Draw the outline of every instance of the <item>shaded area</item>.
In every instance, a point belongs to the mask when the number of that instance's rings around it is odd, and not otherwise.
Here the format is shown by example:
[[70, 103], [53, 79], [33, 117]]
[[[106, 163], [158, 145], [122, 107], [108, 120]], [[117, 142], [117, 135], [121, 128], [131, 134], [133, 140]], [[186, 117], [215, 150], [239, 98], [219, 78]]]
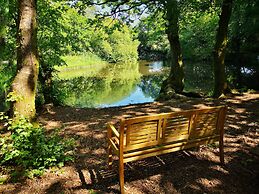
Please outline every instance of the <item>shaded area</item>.
[[[256, 193], [259, 188], [258, 175], [259, 177], [259, 156], [258, 152], [259, 136], [259, 93], [254, 93], [223, 100], [201, 99], [189, 99], [186, 101], [171, 101], [160, 103], [159, 102], [121, 107], [97, 109], [79, 109], [67, 107], [50, 107], [41, 113], [39, 120], [50, 130], [56, 127], [62, 127], [64, 136], [74, 137], [77, 142], [76, 161], [53, 173], [46, 173], [41, 179], [26, 180], [24, 184], [8, 184], [0, 187], [0, 191], [5, 191], [8, 193], [28, 193], [88, 193], [95, 191], [102, 193], [119, 193], [118, 174], [117, 162], [115, 161], [112, 170], [108, 170], [107, 163], [106, 122], [115, 122], [122, 117], [129, 117], [163, 112], [176, 111], [200, 107], [220, 105], [225, 104], [229, 107], [227, 115], [225, 142], [225, 156], [226, 166], [221, 166], [219, 162], [219, 154], [217, 145], [202, 146], [199, 150], [190, 150], [183, 152], [177, 152], [129, 163], [126, 165], [125, 180], [126, 192], [133, 193], [250, 193]], [[13, 187], [16, 188], [18, 192], [14, 192]]]

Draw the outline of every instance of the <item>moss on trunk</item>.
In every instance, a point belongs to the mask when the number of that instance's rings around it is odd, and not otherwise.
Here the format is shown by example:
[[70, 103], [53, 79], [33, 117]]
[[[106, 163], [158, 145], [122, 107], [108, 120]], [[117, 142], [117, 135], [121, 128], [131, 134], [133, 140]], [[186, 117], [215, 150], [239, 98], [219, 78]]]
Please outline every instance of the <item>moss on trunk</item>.
[[19, 117], [22, 115], [29, 118], [33, 118], [36, 112], [35, 105], [35, 101], [37, 84], [39, 64], [38, 60], [37, 45], [37, 36], [36, 13], [36, 0], [22, 0], [18, 2], [18, 19], [17, 50], [17, 73], [13, 81], [12, 86], [12, 93], [15, 100], [12, 104], [12, 112], [14, 117]]
[[228, 24], [230, 19], [232, 8], [232, 6], [233, 0], [223, 0], [221, 15], [220, 16], [218, 28], [216, 36], [216, 41], [213, 54], [214, 58], [214, 77], [215, 75], [214, 91], [213, 96], [217, 98], [223, 94], [226, 94], [230, 92], [229, 85], [228, 87], [226, 76], [225, 65], [224, 60], [225, 62], [225, 57], [227, 42], [227, 38]]
[[182, 92], [184, 88], [184, 65], [182, 55], [181, 47], [179, 37], [179, 23], [178, 25], [179, 15], [178, 4], [176, 0], [171, 0], [173, 1], [168, 1], [165, 5], [166, 9], [167, 27], [166, 31], [170, 45], [171, 54], [173, 58], [172, 57], [171, 66], [171, 70], [168, 78], [163, 82], [162, 87], [160, 92], [160, 96], [163, 98], [170, 98], [177, 93], [182, 93]]

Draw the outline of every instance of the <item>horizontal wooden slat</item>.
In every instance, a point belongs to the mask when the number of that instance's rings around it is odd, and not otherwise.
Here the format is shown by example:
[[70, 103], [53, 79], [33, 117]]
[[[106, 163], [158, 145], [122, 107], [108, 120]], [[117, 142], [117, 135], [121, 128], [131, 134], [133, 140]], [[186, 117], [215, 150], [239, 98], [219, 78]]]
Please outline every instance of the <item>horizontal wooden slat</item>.
[[126, 134], [135, 135], [141, 135], [147, 133], [154, 133], [156, 132], [158, 128], [157, 126], [152, 126], [154, 127], [142, 127], [142, 128], [140, 127], [136, 129], [132, 130], [134, 129], [130, 129], [132, 128], [126, 130]]
[[168, 143], [178, 141], [184, 140], [188, 140], [189, 134], [177, 134], [179, 135], [171, 136], [167, 136], [165, 137], [161, 140], [159, 141], [162, 143]]
[[133, 123], [148, 121], [154, 120], [158, 120], [162, 118], [168, 118], [178, 116], [184, 116], [188, 117], [194, 113], [197, 112], [201, 114], [202, 113], [216, 112], [217, 111], [224, 107], [225, 106], [219, 106], [217, 107], [211, 107], [203, 109], [194, 109], [183, 111], [176, 112], [170, 113], [164, 113], [151, 115], [138, 117], [126, 119], [125, 121], [127, 125], [129, 125]]
[[189, 126], [187, 125], [184, 126], [174, 127], [175, 126], [171, 127], [171, 126], [164, 129], [165, 131], [165, 133], [172, 133], [173, 132], [174, 133], [178, 131], [188, 131]]
[[160, 147], [148, 149], [141, 151], [137, 151], [130, 153], [125, 153], [124, 155], [124, 159], [123, 161], [124, 163], [137, 160], [142, 159], [153, 156], [155, 156], [168, 153], [185, 149], [193, 147], [196, 147], [200, 145], [209, 144], [219, 140], [219, 136], [215, 136], [213, 137], [212, 137], [197, 141], [193, 142], [187, 142], [172, 144], [167, 145]]
[[184, 134], [188, 135], [189, 134], [187, 130], [175, 130], [177, 131], [173, 131], [170, 133], [168, 132], [164, 134], [164, 138], [170, 137], [173, 136], [174, 137]]
[[136, 141], [147, 138], [156, 138], [157, 137], [157, 133], [151, 133], [147, 134], [143, 134], [140, 136], [141, 135], [131, 136], [129, 137], [129, 141]]
[[135, 133], [129, 132], [126, 134], [129, 138], [133, 137], [136, 137], [145, 136], [149, 134], [157, 134], [157, 130], [150, 130], [152, 131], [146, 130], [141, 130], [138, 132], [133, 132]]
[[151, 126], [156, 126], [158, 124], [158, 120], [153, 120], [155, 121], [151, 120], [153, 121], [144, 121], [140, 123], [134, 123], [130, 125], [132, 128], [146, 127]]
[[167, 122], [167, 127], [170, 127], [173, 126], [171, 127], [176, 126], [174, 127], [187, 125], [189, 124], [189, 121], [184, 121], [186, 122]]
[[130, 141], [127, 146], [128, 147], [134, 145], [146, 143], [156, 141], [158, 140], [155, 138], [145, 138], [147, 139], [143, 139], [132, 141]]
[[145, 147], [154, 146], [158, 145], [158, 141], [156, 140], [148, 142], [145, 143], [142, 143], [134, 145], [130, 145], [130, 144], [125, 146], [123, 150], [125, 151], [134, 150], [140, 149]]

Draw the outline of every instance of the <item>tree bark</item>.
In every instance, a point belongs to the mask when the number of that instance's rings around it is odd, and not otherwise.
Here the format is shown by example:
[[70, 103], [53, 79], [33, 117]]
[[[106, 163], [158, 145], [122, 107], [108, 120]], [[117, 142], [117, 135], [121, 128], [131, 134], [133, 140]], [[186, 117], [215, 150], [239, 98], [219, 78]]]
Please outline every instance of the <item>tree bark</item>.
[[184, 65], [182, 55], [181, 47], [179, 37], [179, 26], [178, 22], [179, 18], [179, 11], [177, 3], [177, 0], [170, 0], [172, 1], [168, 1], [165, 3], [166, 11], [166, 18], [168, 23], [166, 31], [170, 45], [171, 55], [173, 57], [171, 63], [171, 70], [168, 78], [163, 82], [162, 87], [160, 92], [160, 96], [163, 98], [169, 98], [173, 97], [176, 93], [182, 93], [184, 88]]
[[17, 72], [12, 84], [12, 94], [14, 100], [12, 104], [12, 112], [14, 117], [18, 117], [23, 116], [30, 118], [34, 117], [36, 113], [35, 102], [37, 83], [39, 67], [37, 45], [37, 35], [36, 12], [36, 0], [18, 0], [18, 16], [17, 49]]
[[225, 62], [225, 57], [227, 42], [227, 36], [228, 26], [231, 15], [233, 0], [223, 0], [222, 8], [217, 32], [216, 37], [216, 41], [214, 49], [214, 74], [215, 78], [214, 89], [213, 97], [217, 98], [223, 94], [226, 94], [230, 92], [229, 85], [228, 87], [226, 76], [225, 65], [224, 60]]

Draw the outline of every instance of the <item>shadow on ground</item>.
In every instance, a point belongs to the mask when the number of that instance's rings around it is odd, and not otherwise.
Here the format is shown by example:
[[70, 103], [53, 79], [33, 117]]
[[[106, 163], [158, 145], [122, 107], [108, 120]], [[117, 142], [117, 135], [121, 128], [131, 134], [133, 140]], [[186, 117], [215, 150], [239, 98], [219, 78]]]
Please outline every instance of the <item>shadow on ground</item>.
[[59, 127], [63, 127], [63, 135], [67, 137], [72, 137], [76, 139], [78, 143], [76, 157], [76, 161], [65, 168], [63, 173], [59, 174], [47, 174], [39, 180], [30, 180], [23, 186], [18, 184], [14, 186], [22, 192], [55, 193], [119, 193], [118, 172], [118, 168], [116, 160], [111, 171], [107, 169], [107, 159], [106, 124], [109, 122], [116, 122], [122, 117], [130, 117], [165, 112], [184, 110], [209, 106], [222, 105], [228, 105], [227, 121], [225, 127], [225, 158], [226, 164], [223, 166], [219, 164], [218, 148], [214, 145], [205, 146], [201, 146], [199, 151], [195, 150], [181, 151], [160, 156], [148, 158], [143, 160], [129, 163], [125, 165], [125, 191], [129, 193], [222, 193], [257, 193], [259, 188], [259, 93], [242, 96], [237, 96], [231, 99], [215, 100], [192, 99], [183, 101], [176, 101], [160, 102], [129, 106], [117, 108], [91, 109], [79, 109], [67, 107], [54, 107], [42, 113], [39, 119], [48, 129]]

